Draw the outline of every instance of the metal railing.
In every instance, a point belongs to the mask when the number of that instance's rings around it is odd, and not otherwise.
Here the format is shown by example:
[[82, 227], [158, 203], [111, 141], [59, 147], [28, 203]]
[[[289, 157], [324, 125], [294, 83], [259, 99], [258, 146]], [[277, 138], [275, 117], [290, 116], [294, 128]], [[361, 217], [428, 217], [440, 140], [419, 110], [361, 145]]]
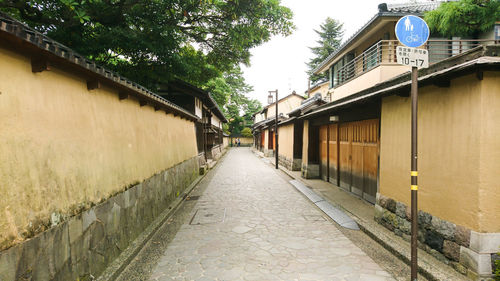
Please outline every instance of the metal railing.
[[[334, 87], [338, 86], [367, 71], [381, 64], [397, 64], [396, 53], [396, 47], [403, 45], [396, 40], [381, 40], [373, 45], [365, 51], [334, 71]], [[496, 40], [465, 39], [463, 40], [428, 40], [426, 44], [421, 47], [428, 50], [429, 54], [429, 63], [432, 64], [440, 61], [460, 54], [481, 45], [498, 44], [500, 41]]]

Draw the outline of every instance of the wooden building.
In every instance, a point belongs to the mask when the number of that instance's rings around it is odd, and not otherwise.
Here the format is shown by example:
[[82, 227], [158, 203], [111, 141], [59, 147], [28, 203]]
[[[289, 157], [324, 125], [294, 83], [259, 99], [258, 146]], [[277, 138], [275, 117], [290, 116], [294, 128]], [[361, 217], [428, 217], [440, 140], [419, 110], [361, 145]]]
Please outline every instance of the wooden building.
[[181, 107], [196, 116], [200, 118], [196, 123], [196, 134], [197, 144], [200, 160], [200, 164], [204, 164], [208, 159], [218, 159], [222, 153], [223, 145], [223, 135], [222, 124], [228, 122], [224, 115], [211, 95], [207, 92], [181, 80], [176, 80], [171, 82], [167, 86], [162, 86], [158, 92], [160, 96]]
[[[274, 155], [276, 145], [274, 127], [276, 112], [276, 102], [274, 102], [264, 107], [262, 111], [254, 115], [254, 120], [253, 131], [255, 142], [255, 146], [266, 155]], [[288, 113], [302, 104], [300, 103], [306, 99], [294, 92], [278, 100], [278, 119], [283, 120], [288, 119]]]
[[[490, 32], [472, 41], [459, 38], [452, 40], [433, 37], [423, 48], [429, 52], [431, 67], [419, 71], [419, 163], [420, 241], [426, 250], [438, 252], [448, 262], [458, 264], [466, 269], [468, 275], [478, 279], [492, 275], [491, 256], [500, 246], [500, 203], [500, 193], [498, 188], [500, 164], [500, 129], [498, 125], [500, 98], [500, 46], [496, 44], [500, 38]], [[375, 205], [374, 211], [376, 220], [399, 235], [409, 235], [409, 219], [405, 214], [410, 202], [409, 174], [410, 168], [410, 82], [409, 67], [396, 64], [396, 47], [399, 43], [395, 40], [394, 27], [399, 18], [408, 14], [419, 15], [438, 6], [441, 2], [430, 2], [399, 5], [379, 5], [379, 13], [314, 70], [316, 74], [329, 72], [330, 102], [296, 117], [303, 122], [302, 175], [309, 178], [322, 178]]]

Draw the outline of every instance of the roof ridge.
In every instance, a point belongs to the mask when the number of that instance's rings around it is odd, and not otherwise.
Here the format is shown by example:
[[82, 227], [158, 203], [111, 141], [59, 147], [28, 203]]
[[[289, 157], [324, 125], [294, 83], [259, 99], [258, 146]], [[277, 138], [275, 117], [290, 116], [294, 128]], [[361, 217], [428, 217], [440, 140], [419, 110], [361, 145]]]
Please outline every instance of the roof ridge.
[[70, 63], [94, 73], [104, 79], [120, 85], [143, 96], [160, 103], [192, 119], [200, 119], [192, 114], [185, 109], [165, 99], [154, 92], [114, 71], [109, 70], [96, 62], [78, 53], [71, 48], [64, 45], [42, 33], [32, 28], [28, 25], [16, 19], [5, 13], [0, 11], [0, 32], [5, 32], [33, 45], [42, 51], [48, 52], [52, 55], [63, 59], [65, 62]]

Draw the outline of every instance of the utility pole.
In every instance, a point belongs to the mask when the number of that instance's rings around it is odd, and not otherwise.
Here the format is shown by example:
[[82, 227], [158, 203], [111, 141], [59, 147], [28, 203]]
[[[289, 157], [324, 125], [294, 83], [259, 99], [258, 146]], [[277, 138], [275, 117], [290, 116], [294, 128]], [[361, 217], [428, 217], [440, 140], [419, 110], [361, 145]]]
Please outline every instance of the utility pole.
[[406, 46], [399, 46], [396, 48], [397, 60], [399, 64], [411, 66], [411, 161], [411, 168], [410, 172], [411, 186], [411, 275], [411, 281], [417, 281], [418, 275], [418, 203], [418, 165], [417, 167], [418, 153], [417, 146], [418, 138], [417, 134], [418, 116], [417, 112], [418, 108], [418, 68], [428, 67], [429, 57], [427, 50], [416, 49], [426, 43], [429, 37], [430, 32], [427, 23], [420, 18], [412, 15], [408, 15], [399, 19], [395, 27], [396, 36], [401, 44]]
[[275, 168], [278, 169], [279, 154], [278, 149], [279, 145], [278, 144], [278, 91], [277, 89], [274, 91], [267, 91], [269, 92], [268, 101], [272, 100], [272, 93], [275, 93], [275, 131]]
[[417, 161], [417, 128], [418, 122], [417, 118], [418, 102], [418, 72], [417, 67], [413, 66], [411, 74], [412, 83], [411, 84], [411, 280], [416, 281], [418, 268], [417, 257], [418, 235], [418, 209], [417, 205], [418, 201], [418, 187], [417, 178], [418, 174]]

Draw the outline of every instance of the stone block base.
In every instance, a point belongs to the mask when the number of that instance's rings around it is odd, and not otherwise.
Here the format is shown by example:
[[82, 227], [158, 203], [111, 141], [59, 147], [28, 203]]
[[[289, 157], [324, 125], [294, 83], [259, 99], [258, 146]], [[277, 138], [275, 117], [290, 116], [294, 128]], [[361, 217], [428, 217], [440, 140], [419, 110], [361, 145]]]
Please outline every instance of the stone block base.
[[139, 183], [95, 206], [77, 215], [60, 222], [48, 230], [26, 241], [0, 252], [0, 280], [4, 281], [23, 280], [90, 280], [100, 275], [107, 266], [161, 213], [198, 177], [199, 169], [199, 160], [196, 156], [169, 169], [159, 173]]
[[301, 170], [301, 175], [303, 178], [310, 179], [319, 178], [320, 176], [319, 164], [306, 164], [302, 163]]
[[263, 152], [265, 157], [273, 157], [274, 155], [274, 150], [266, 149], [265, 148]]
[[302, 162], [301, 159], [292, 159], [288, 158], [285, 156], [280, 154], [279, 157], [279, 164], [286, 168], [287, 169], [293, 171], [300, 171], [301, 169]]
[[[487, 280], [493, 277], [493, 262], [494, 254], [499, 251], [500, 243], [500, 233], [479, 233], [466, 228], [441, 219], [423, 211], [419, 211], [418, 216], [418, 224], [419, 229], [418, 233], [419, 247], [428, 252], [439, 260], [452, 266], [459, 272], [470, 277], [474, 280]], [[399, 236], [406, 238], [411, 234], [410, 212], [410, 208], [403, 203], [384, 196], [378, 193], [375, 208], [375, 220]]]

